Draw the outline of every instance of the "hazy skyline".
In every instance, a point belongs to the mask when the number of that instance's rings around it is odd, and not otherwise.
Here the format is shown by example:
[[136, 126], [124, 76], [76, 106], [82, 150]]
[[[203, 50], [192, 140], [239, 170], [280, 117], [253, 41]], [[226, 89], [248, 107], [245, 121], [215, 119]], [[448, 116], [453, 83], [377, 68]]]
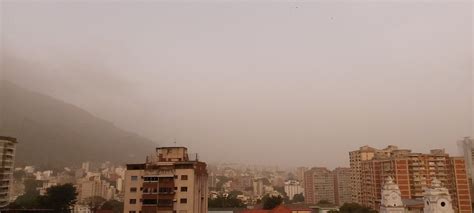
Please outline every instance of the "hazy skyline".
[[473, 3], [469, 1], [396, 1], [377, 3], [372, 1], [264, 2], [191, 2], [67, 1], [2, 1], [2, 45], [3, 77], [24, 87], [71, 103], [126, 130], [134, 131], [164, 146], [177, 144], [188, 147], [210, 162], [225, 161], [260, 164], [322, 166], [348, 166], [348, 152], [364, 145], [382, 148], [390, 143], [424, 153], [433, 148], [444, 148], [457, 155], [456, 140], [472, 134], [472, 71]]

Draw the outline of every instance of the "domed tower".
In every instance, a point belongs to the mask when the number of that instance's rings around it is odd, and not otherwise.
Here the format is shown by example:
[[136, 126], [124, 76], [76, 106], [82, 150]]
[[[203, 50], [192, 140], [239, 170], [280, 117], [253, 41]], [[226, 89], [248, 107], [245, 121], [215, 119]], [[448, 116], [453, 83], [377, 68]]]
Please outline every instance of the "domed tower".
[[394, 182], [392, 177], [387, 177], [382, 188], [381, 195], [382, 193], [382, 198], [381, 202], [380, 213], [404, 213], [404, 208], [405, 210], [401, 197], [401, 193], [398, 185]]
[[441, 186], [441, 182], [435, 178], [434, 178], [431, 183], [431, 187], [426, 189], [424, 193], [424, 213], [454, 213], [454, 210], [453, 210], [451, 197], [449, 193], [448, 189], [445, 188]]

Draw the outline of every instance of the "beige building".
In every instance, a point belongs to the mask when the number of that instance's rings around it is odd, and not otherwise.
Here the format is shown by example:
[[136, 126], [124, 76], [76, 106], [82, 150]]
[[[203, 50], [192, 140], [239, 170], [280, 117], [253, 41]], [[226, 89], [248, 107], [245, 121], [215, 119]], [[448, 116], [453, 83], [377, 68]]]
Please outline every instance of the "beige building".
[[334, 176], [332, 172], [326, 168], [319, 167], [315, 167], [305, 172], [304, 181], [305, 185], [304, 189], [305, 199], [306, 204], [316, 204], [323, 200], [334, 204], [336, 202], [335, 193], [334, 180]]
[[107, 200], [113, 199], [114, 194], [116, 189], [107, 182], [103, 180], [101, 180], [100, 176], [90, 176], [92, 177], [87, 177], [78, 181], [77, 188], [78, 194], [78, 198], [79, 202], [84, 202], [87, 198], [94, 197], [101, 197]]
[[376, 155], [379, 156], [390, 156], [392, 150], [397, 150], [398, 147], [391, 145], [384, 149], [379, 149], [373, 148], [369, 146], [365, 146], [361, 147], [357, 150], [349, 152], [350, 159], [351, 177], [351, 182], [352, 202], [358, 203], [362, 203], [362, 181], [361, 177], [362, 167], [362, 162], [373, 159]]
[[339, 205], [340, 206], [344, 204], [345, 203], [350, 203], [352, 202], [351, 179], [351, 169], [349, 168], [344, 168], [338, 167], [340, 168], [337, 168], [333, 171], [334, 175], [335, 198], [335, 204]]
[[14, 159], [15, 153], [15, 147], [17, 142], [16, 138], [0, 136], [0, 157], [1, 155], [0, 162], [0, 208], [8, 205], [10, 201], [10, 196], [12, 188], [13, 182]]
[[208, 176], [207, 171], [206, 164], [195, 159], [190, 159], [186, 147], [162, 147], [156, 149], [156, 153], [148, 157], [145, 163], [141, 164], [128, 164], [125, 174], [125, 181], [124, 212], [127, 213], [192, 213], [207, 213]]

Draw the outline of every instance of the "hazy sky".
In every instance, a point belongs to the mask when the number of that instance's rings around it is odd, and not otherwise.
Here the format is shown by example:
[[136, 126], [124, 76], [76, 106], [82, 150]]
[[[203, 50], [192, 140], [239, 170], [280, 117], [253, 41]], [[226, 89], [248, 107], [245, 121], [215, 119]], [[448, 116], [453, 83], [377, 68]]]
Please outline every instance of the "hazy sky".
[[210, 162], [226, 161], [261, 164], [298, 165], [335, 167], [348, 165], [348, 152], [366, 144], [381, 148], [390, 144], [425, 152], [432, 148], [444, 148], [456, 154], [455, 140], [472, 134], [472, 78], [473, 3], [469, 1], [328, 1], [309, 2], [290, 1], [286, 2], [214, 1], [205, 2], [123, 1], [2, 1], [2, 60], [6, 64], [17, 69], [5, 69], [3, 77], [22, 86], [60, 99], [78, 106], [127, 130], [134, 131], [163, 145], [172, 145], [175, 137], [178, 145], [188, 146], [192, 152], [199, 152], [202, 158]]

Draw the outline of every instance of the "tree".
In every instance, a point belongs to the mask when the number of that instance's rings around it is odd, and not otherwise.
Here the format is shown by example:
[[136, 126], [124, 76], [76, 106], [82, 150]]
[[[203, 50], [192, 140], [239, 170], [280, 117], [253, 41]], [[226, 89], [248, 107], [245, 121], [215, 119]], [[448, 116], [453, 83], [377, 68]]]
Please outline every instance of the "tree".
[[93, 196], [84, 199], [84, 204], [88, 206], [92, 213], [95, 213], [106, 201], [105, 199], [99, 196]]
[[38, 198], [40, 195], [38, 190], [36, 189], [42, 185], [42, 182], [37, 180], [31, 179], [25, 179], [24, 183], [25, 187], [25, 193], [17, 198], [14, 202], [10, 204], [11, 209], [12, 208], [17, 208], [26, 209], [35, 208], [39, 206]]
[[295, 194], [293, 198], [292, 197], [292, 202], [296, 203], [303, 202], [304, 202], [304, 197], [303, 193], [299, 193], [301, 194]]
[[232, 194], [230, 194], [226, 197], [219, 195], [217, 198], [211, 199], [208, 200], [208, 207], [211, 208], [243, 208], [247, 206], [239, 199], [234, 195]]
[[263, 209], [268, 210], [270, 210], [276, 207], [282, 203], [283, 202], [283, 198], [280, 196], [275, 196], [265, 195], [262, 199], [263, 205]]
[[377, 211], [361, 205], [356, 203], [345, 203], [339, 208], [339, 212], [342, 213], [377, 213]]
[[123, 211], [124, 206], [123, 202], [122, 202], [115, 200], [110, 200], [108, 201], [104, 202], [100, 209], [103, 210], [111, 210], [115, 213], [122, 213]]
[[72, 207], [76, 202], [77, 197], [77, 193], [75, 187], [71, 184], [65, 184], [63, 185], [53, 186], [47, 189], [46, 195], [39, 197], [39, 202], [42, 207], [52, 209], [58, 213], [69, 213]]

